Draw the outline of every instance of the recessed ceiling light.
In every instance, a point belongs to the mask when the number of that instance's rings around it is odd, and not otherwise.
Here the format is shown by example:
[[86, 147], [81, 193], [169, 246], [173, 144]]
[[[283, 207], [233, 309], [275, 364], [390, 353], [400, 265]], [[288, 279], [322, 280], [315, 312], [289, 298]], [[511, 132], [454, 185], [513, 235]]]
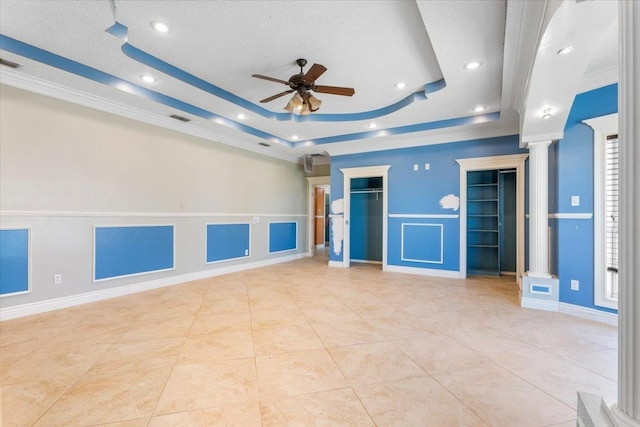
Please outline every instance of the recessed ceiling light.
[[292, 135], [292, 140], [298, 140], [299, 136], [298, 138], [298, 135]]
[[396, 83], [394, 86], [398, 89], [402, 89], [406, 87], [406, 83], [401, 81], [401, 82]]
[[376, 129], [378, 127], [377, 123], [373, 122], [369, 124], [368, 127], [368, 128], [372, 129]]
[[243, 113], [238, 113], [236, 116], [238, 119], [243, 120], [247, 118], [247, 116]]
[[571, 53], [574, 49], [574, 47], [572, 46], [567, 46], [557, 51], [557, 54], [560, 55], [565, 55]]
[[161, 33], [165, 33], [168, 32], [169, 29], [167, 25], [161, 22], [157, 21], [154, 21], [150, 24], [152, 28]]
[[487, 106], [479, 105], [473, 108], [474, 113], [475, 112], [481, 112], [485, 110]]
[[144, 74], [140, 76], [140, 79], [146, 83], [154, 83], [158, 80], [156, 78], [148, 74]]
[[469, 70], [473, 70], [479, 68], [481, 64], [479, 62], [473, 61], [475, 62], [470, 62], [464, 65], [464, 69]]

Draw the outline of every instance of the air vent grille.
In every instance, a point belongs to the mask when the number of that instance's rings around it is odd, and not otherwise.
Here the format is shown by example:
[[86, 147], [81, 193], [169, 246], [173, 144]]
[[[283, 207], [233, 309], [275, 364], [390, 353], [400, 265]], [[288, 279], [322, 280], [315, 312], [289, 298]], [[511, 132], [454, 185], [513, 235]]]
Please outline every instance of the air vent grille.
[[189, 122], [192, 120], [185, 117], [174, 114], [170, 116], [171, 118], [184, 122]]
[[3, 58], [0, 58], [0, 64], [14, 69], [19, 67], [19, 64], [9, 61]]

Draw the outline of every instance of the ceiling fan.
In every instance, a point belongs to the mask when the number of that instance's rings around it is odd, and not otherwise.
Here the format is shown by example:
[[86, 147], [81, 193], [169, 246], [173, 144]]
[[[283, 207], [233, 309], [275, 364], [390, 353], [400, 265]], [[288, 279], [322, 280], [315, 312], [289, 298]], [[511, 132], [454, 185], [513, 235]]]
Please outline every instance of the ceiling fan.
[[296, 62], [300, 69], [300, 73], [292, 76], [287, 81], [258, 74], [253, 74], [252, 77], [275, 82], [289, 86], [290, 89], [264, 99], [260, 100], [261, 103], [266, 103], [291, 93], [296, 92], [284, 109], [291, 113], [296, 112], [302, 115], [307, 115], [318, 110], [322, 102], [308, 91], [345, 96], [352, 96], [356, 91], [352, 88], [316, 85], [315, 81], [328, 69], [322, 65], [314, 63], [305, 74], [303, 68], [307, 63], [307, 59], [299, 58]]

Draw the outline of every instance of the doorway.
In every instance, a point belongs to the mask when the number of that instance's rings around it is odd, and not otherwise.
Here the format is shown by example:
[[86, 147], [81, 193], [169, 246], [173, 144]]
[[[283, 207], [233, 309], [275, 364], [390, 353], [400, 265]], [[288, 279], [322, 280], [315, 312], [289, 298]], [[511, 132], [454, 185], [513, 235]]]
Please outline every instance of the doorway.
[[486, 275], [495, 276], [516, 274], [516, 191], [516, 169], [496, 169], [467, 171], [467, 273], [471, 275]]
[[460, 263], [459, 268], [461, 277], [466, 278], [468, 273], [467, 264], [468, 219], [468, 171], [498, 170], [515, 170], [515, 186], [516, 190], [515, 207], [516, 212], [515, 217], [516, 228], [515, 237], [515, 272], [518, 283], [521, 287], [522, 277], [524, 270], [524, 218], [525, 162], [528, 157], [528, 153], [490, 157], [455, 159], [460, 166]]
[[382, 177], [371, 177], [367, 178], [355, 178], [351, 180], [350, 203], [351, 220], [349, 225], [351, 239], [350, 262], [378, 264], [382, 264], [382, 216], [383, 196]]
[[340, 169], [344, 176], [343, 185], [343, 221], [342, 258], [342, 262], [336, 261], [329, 264], [344, 267], [350, 267], [351, 259], [352, 240], [350, 223], [352, 212], [351, 196], [352, 182], [354, 179], [365, 178], [381, 178], [381, 186], [378, 197], [381, 198], [382, 212], [380, 217], [382, 237], [381, 238], [381, 264], [383, 270], [387, 271], [387, 244], [388, 200], [388, 171], [391, 165], [383, 165], [381, 166], [374, 166], [350, 168], [344, 168]]
[[[326, 238], [328, 231], [325, 226], [330, 213], [326, 206], [326, 200], [330, 191], [330, 176], [322, 176], [320, 177], [310, 177], [306, 178], [308, 182], [308, 204], [307, 248], [307, 256], [312, 257], [318, 253], [318, 247], [316, 243], [316, 236], [319, 242]], [[319, 202], [321, 199], [324, 213], [320, 216], [324, 218], [324, 225], [321, 232], [324, 233], [324, 237], [320, 237], [320, 233], [317, 232], [316, 215], [316, 188], [321, 188], [324, 193], [324, 198], [318, 198]], [[321, 252], [325, 255], [328, 255], [328, 250], [325, 249]]]

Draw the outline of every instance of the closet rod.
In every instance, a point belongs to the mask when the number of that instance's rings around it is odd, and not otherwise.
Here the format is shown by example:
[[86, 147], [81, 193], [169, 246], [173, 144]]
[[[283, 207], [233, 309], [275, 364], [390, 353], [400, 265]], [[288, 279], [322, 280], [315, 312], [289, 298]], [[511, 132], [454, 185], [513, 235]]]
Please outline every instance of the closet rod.
[[351, 194], [370, 193], [379, 193], [383, 192], [383, 189], [364, 189], [360, 190], [351, 190], [350, 192]]

